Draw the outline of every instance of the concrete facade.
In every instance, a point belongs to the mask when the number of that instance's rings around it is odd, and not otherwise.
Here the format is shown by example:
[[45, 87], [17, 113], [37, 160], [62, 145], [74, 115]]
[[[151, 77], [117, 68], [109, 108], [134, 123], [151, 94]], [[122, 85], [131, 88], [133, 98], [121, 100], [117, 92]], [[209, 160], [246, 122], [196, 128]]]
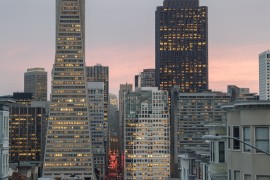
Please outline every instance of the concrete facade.
[[135, 90], [136, 88], [147, 87], [154, 87], [156, 86], [155, 79], [155, 69], [144, 69], [143, 72], [139, 73], [139, 75], [136, 75], [135, 78]]
[[140, 179], [145, 180], [149, 179], [156, 180], [160, 179], [164, 180], [170, 178], [170, 132], [169, 121], [168, 98], [168, 93], [153, 87], [143, 88], [134, 92], [127, 92], [125, 99], [124, 136], [124, 155], [125, 159], [124, 164], [124, 179], [127, 180]]
[[229, 104], [231, 99], [230, 95], [225, 93], [219, 92], [214, 92], [190, 93], [182, 93], [178, 91], [174, 88], [172, 92], [172, 99], [171, 112], [174, 116], [171, 122], [171, 129], [172, 135], [173, 140], [171, 146], [171, 152], [173, 156], [174, 168], [175, 173], [174, 176], [178, 175], [180, 170], [181, 164], [178, 158], [179, 155], [184, 154], [189, 150], [192, 150], [200, 148], [201, 151], [209, 152], [209, 144], [204, 141], [201, 136], [208, 134], [209, 130], [208, 124], [213, 123], [220, 123], [224, 122], [226, 117], [226, 113], [221, 107], [222, 105]]
[[[225, 107], [228, 111], [227, 116], [227, 134], [228, 136], [237, 138], [257, 147], [269, 153], [269, 148], [270, 143], [269, 139], [270, 121], [270, 103], [263, 101], [255, 101], [251, 102], [243, 102], [235, 103], [234, 105]], [[228, 176], [228, 180], [247, 180], [251, 179], [258, 180], [263, 180], [270, 179], [270, 168], [269, 164], [270, 156], [262, 153], [257, 150], [235, 140], [227, 140], [227, 154]]]
[[9, 163], [9, 106], [4, 103], [6, 102], [0, 101], [0, 135], [1, 133], [0, 140], [0, 179], [6, 180], [8, 179]]
[[106, 166], [105, 162], [106, 156], [106, 146], [105, 148], [106, 142], [106, 138], [105, 134], [107, 129], [105, 128], [104, 117], [104, 83], [102, 82], [89, 82], [87, 83], [88, 93], [89, 113], [89, 117], [91, 128], [92, 148], [94, 163], [95, 169], [97, 173], [95, 174], [97, 175], [99, 180], [104, 180], [105, 178], [105, 170]]
[[270, 100], [270, 52], [269, 50], [264, 52], [260, 54], [259, 55], [259, 99], [262, 100]]
[[28, 71], [24, 73], [24, 92], [29, 92], [33, 93], [33, 99], [37, 101], [47, 101], [47, 73], [44, 68], [31, 68], [26, 70]]

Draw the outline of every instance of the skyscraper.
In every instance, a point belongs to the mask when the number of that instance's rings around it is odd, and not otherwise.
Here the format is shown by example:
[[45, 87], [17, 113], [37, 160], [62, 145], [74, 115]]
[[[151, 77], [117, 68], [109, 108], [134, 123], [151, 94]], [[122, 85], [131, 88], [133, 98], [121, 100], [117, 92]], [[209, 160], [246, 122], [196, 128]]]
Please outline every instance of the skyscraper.
[[73, 175], [88, 179], [94, 178], [93, 158], [91, 144], [91, 140], [88, 105], [85, 65], [85, 0], [56, 0], [56, 54], [52, 74], [52, 85], [51, 102], [45, 151], [43, 177], [48, 177], [61, 178], [61, 176], [68, 176]]
[[269, 81], [270, 75], [270, 52], [269, 50], [264, 52], [259, 55], [259, 99], [262, 100], [270, 100], [270, 79]]
[[102, 82], [87, 82], [89, 106], [90, 110], [89, 114], [91, 129], [92, 144], [92, 148], [94, 163], [95, 170], [99, 180], [104, 180], [105, 178], [105, 162], [106, 155], [105, 138], [106, 130], [104, 127], [104, 83]]
[[173, 157], [171, 166], [173, 166], [173, 176], [178, 178], [180, 167], [179, 156], [183, 154], [189, 150], [198, 150], [207, 152], [209, 149], [209, 144], [204, 141], [201, 137], [209, 132], [209, 127], [206, 125], [213, 124], [220, 124], [225, 123], [226, 114], [225, 110], [220, 107], [223, 105], [229, 104], [231, 101], [231, 96], [228, 94], [220, 92], [213, 92], [209, 91], [198, 93], [181, 93], [177, 87], [172, 89], [171, 109], [173, 109], [172, 114], [173, 118], [171, 118], [171, 143], [171, 154]]
[[143, 72], [139, 73], [139, 75], [136, 75], [135, 78], [135, 88], [146, 87], [156, 87], [155, 80], [155, 69], [144, 69]]
[[173, 85], [178, 85], [181, 92], [199, 92], [208, 89], [208, 20], [207, 7], [199, 6], [199, 0], [164, 0], [163, 6], [157, 7], [156, 14], [156, 43], [155, 47], [156, 51], [156, 86], [163, 90], [168, 90], [169, 92]]
[[109, 67], [107, 66], [103, 66], [100, 64], [98, 64], [94, 66], [90, 66], [86, 67], [86, 71], [87, 81], [90, 82], [103, 82], [104, 84], [104, 102], [105, 100], [108, 104], [109, 94]]
[[104, 124], [105, 122], [104, 126], [107, 132], [108, 124], [108, 110], [109, 92], [109, 67], [107, 66], [103, 66], [100, 64], [96, 64], [98, 65], [86, 67], [86, 70], [87, 82], [103, 82], [104, 84]]
[[139, 89], [135, 92], [128, 92], [125, 97], [125, 101], [124, 106], [125, 106], [124, 125], [124, 155], [125, 159], [124, 174], [124, 180], [135, 179], [168, 179], [170, 175], [170, 129], [169, 122], [170, 120], [168, 106], [168, 95], [167, 91], [158, 90], [158, 87], [146, 87]]
[[46, 113], [45, 108], [39, 107], [33, 107], [26, 105], [14, 103], [10, 108], [10, 161], [15, 163], [22, 161], [33, 162], [37, 163], [42, 161], [42, 149], [44, 141], [42, 125], [46, 122]]
[[[104, 102], [103, 109], [104, 114], [103, 117], [103, 122], [104, 124], [102, 125], [104, 132], [105, 147], [105, 151], [109, 150], [108, 149], [108, 143], [109, 139], [108, 132], [108, 112], [109, 94], [109, 67], [107, 66], [103, 66], [100, 64], [98, 64], [94, 66], [90, 66], [86, 67], [86, 74], [87, 82], [102, 82], [104, 87], [102, 91], [103, 91], [103, 99], [104, 97], [103, 104]], [[105, 154], [108, 154], [106, 151]], [[107, 158], [106, 161], [107, 163]]]
[[130, 91], [132, 91], [132, 84], [125, 83], [127, 84], [120, 84], [119, 97], [119, 131], [120, 149], [121, 160], [120, 161], [122, 169], [124, 165], [124, 138], [123, 140], [124, 134], [124, 106], [125, 94]]
[[28, 71], [24, 73], [24, 92], [29, 92], [33, 93], [33, 99], [37, 101], [46, 101], [47, 99], [47, 73], [44, 68], [31, 68], [26, 70]]

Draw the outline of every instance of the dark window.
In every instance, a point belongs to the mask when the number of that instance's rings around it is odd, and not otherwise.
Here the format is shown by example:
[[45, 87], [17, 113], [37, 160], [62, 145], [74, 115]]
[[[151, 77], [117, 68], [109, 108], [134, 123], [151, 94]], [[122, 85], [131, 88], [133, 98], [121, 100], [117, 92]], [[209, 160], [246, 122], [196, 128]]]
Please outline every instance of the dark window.
[[223, 142], [219, 142], [219, 162], [225, 162], [225, 143]]
[[[240, 137], [239, 127], [238, 126], [234, 126], [236, 127], [233, 127], [233, 137], [239, 139]], [[233, 149], [240, 149], [240, 142], [237, 140], [233, 140]]]
[[[231, 147], [231, 141], [228, 137], [227, 144], [228, 142], [228, 149], [232, 148]], [[230, 126], [228, 126], [227, 129], [227, 135], [230, 136], [231, 136], [230, 131]]]

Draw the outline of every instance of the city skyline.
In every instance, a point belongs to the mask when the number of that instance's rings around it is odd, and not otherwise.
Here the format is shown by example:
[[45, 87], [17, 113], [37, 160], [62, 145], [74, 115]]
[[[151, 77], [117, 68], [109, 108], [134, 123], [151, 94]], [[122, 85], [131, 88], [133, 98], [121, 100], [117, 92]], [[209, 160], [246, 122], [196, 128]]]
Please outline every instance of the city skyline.
[[[154, 18], [156, 7], [162, 5], [163, 0], [139, 0], [128, 2], [121, 0], [117, 0], [112, 3], [107, 0], [93, 0], [86, 3], [87, 12], [86, 17], [86, 65], [93, 65], [100, 63], [105, 66], [109, 66], [111, 74], [110, 91], [116, 95], [119, 88], [119, 84], [127, 82], [134, 84], [134, 75], [139, 73], [145, 68], [154, 68], [155, 53], [154, 52], [154, 29], [155, 25]], [[266, 30], [270, 27], [265, 22], [267, 15], [267, 8], [270, 2], [266, 0], [262, 0], [256, 3], [250, 0], [229, 1], [221, 0], [217, 2], [213, 0], [203, 0], [200, 4], [208, 6], [209, 10], [209, 89], [225, 91], [228, 84], [234, 84], [244, 87], [249, 87], [252, 92], [258, 92], [258, 54], [268, 49], [267, 39], [270, 37]], [[1, 67], [0, 76], [5, 77], [5, 76], [12, 77], [12, 81], [7, 78], [1, 78], [1, 83], [6, 85], [0, 89], [1, 95], [10, 94], [15, 91], [23, 91], [23, 74], [27, 68], [38, 67], [45, 68], [50, 74], [54, 58], [55, 39], [54, 10], [55, 10], [54, 1], [48, 1], [36, 2], [32, 0], [21, 2], [16, 0], [16, 6], [14, 6], [15, 2], [4, 1], [0, 2], [0, 13], [1, 17], [6, 17], [2, 21], [7, 28], [2, 29], [2, 41], [0, 51], [2, 58], [5, 62]], [[35, 12], [39, 12], [42, 15], [34, 17]], [[50, 93], [50, 77], [48, 83], [49, 95]], [[119, 69], [124, 69], [120, 75]], [[37, 27], [32, 25], [37, 23]], [[229, 8], [230, 14], [227, 13]]]

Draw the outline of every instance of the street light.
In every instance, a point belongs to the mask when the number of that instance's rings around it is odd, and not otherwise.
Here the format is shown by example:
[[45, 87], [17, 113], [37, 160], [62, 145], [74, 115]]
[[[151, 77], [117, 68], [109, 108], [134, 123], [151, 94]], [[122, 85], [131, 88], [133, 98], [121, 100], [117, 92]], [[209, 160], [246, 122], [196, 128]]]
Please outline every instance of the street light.
[[257, 147], [246, 142], [234, 137], [226, 136], [210, 135], [205, 135], [201, 137], [203, 138], [201, 139], [212, 141], [216, 140], [231, 139], [238, 141], [244, 144], [257, 150], [260, 151], [265, 154], [269, 156], [270, 156], [270, 154], [269, 153], [258, 148]]

